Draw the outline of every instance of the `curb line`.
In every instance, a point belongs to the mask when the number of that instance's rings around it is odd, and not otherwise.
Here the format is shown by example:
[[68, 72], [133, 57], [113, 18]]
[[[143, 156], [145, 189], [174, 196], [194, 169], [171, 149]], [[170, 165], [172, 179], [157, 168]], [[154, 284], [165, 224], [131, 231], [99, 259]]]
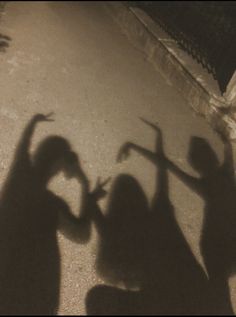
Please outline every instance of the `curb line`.
[[232, 141], [236, 138], [236, 122], [229, 111], [230, 105], [225, 98], [219, 95], [208, 87], [206, 83], [200, 78], [195, 78], [191, 72], [186, 67], [182, 61], [178, 58], [174, 52], [177, 45], [172, 38], [165, 34], [164, 38], [160, 36], [160, 28], [143, 10], [133, 7], [129, 8], [120, 1], [108, 1], [103, 4], [108, 12], [119, 25], [133, 43], [136, 46], [145, 53], [149, 62], [177, 89], [194, 110], [195, 112], [204, 117], [211, 126], [216, 130], [228, 135]]

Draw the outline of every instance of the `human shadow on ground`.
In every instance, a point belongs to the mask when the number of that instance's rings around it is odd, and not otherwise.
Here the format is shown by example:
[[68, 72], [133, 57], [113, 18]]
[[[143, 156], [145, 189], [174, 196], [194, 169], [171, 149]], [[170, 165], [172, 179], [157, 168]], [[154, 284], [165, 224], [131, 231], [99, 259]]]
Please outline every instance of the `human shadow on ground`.
[[6, 52], [6, 48], [10, 47], [9, 46], [9, 42], [11, 41], [11, 38], [8, 36], [4, 35], [0, 33], [0, 52]]
[[185, 184], [201, 197], [205, 203], [203, 227], [201, 235], [200, 246], [201, 251], [209, 279], [209, 291], [210, 301], [215, 303], [213, 314], [233, 314], [233, 311], [230, 299], [230, 294], [228, 282], [229, 277], [236, 273], [236, 254], [234, 250], [236, 243], [236, 188], [232, 146], [229, 140], [226, 136], [220, 135], [224, 145], [224, 160], [221, 165], [216, 154], [206, 139], [195, 136], [191, 138], [188, 157], [189, 162], [195, 170], [199, 173], [199, 177], [194, 177], [184, 172], [166, 157], [167, 168]]
[[[168, 168], [178, 176], [181, 171], [165, 156], [161, 130], [155, 125], [143, 120], [157, 132], [156, 145], [156, 151], [152, 152], [131, 142], [124, 144], [120, 150], [118, 157], [121, 160], [129, 156], [131, 150], [134, 150], [149, 160], [157, 167], [156, 188], [152, 203], [149, 207], [144, 193], [137, 181], [129, 175], [122, 175], [118, 177], [113, 188], [107, 214], [103, 214], [98, 205], [94, 217], [94, 221], [100, 237], [100, 243], [98, 252], [97, 269], [101, 277], [112, 286], [100, 285], [96, 286], [88, 292], [86, 299], [87, 313], [93, 315], [109, 314], [114, 315], [183, 314], [209, 314], [220, 313], [233, 314], [226, 278], [222, 274], [223, 266], [218, 264], [222, 259], [216, 259], [216, 247], [215, 242], [208, 234], [208, 228], [203, 229], [203, 235], [208, 242], [208, 251], [213, 262], [213, 268], [207, 267], [210, 280], [194, 256], [176, 220], [173, 206], [169, 197]], [[211, 271], [218, 266], [219, 281], [212, 288], [211, 277]], [[217, 228], [215, 221], [211, 222], [212, 230], [217, 235]], [[220, 199], [219, 192], [214, 192], [212, 199]], [[213, 163], [203, 160], [201, 164]], [[202, 252], [206, 263], [206, 252]], [[198, 151], [189, 156], [194, 157]], [[221, 232], [224, 240], [225, 232]], [[220, 185], [221, 178], [217, 179]], [[211, 186], [206, 184], [206, 189]]]
[[[80, 165], [78, 157], [72, 150], [68, 141], [61, 136], [50, 136], [42, 141], [32, 157], [29, 153], [32, 136], [37, 124], [46, 121], [52, 121], [51, 116], [39, 114], [34, 116], [27, 125], [19, 142], [9, 174], [1, 192], [0, 211], [0, 314], [9, 315], [51, 315], [56, 314], [59, 303], [60, 273], [60, 254], [57, 239], [57, 229], [61, 230], [68, 238], [79, 243], [84, 243], [88, 241], [90, 236], [90, 202], [89, 183]], [[68, 204], [61, 198], [47, 188], [49, 180], [62, 170], [67, 178], [75, 178], [80, 182], [82, 191], [80, 209], [75, 217]]]

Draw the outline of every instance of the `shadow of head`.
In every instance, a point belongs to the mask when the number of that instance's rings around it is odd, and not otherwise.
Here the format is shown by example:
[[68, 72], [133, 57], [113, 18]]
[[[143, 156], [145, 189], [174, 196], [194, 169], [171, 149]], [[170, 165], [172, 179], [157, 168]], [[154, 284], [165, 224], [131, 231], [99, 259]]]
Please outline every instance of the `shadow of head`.
[[62, 137], [58, 136], [50, 136], [42, 141], [36, 150], [35, 154], [34, 154], [32, 159], [33, 161], [33, 165], [35, 170], [39, 176], [41, 178], [47, 182], [50, 178], [57, 174], [57, 173], [62, 171], [67, 179], [71, 178], [76, 177], [79, 166], [79, 160], [77, 154], [71, 150], [70, 144], [67, 140]]
[[188, 157], [189, 162], [192, 166], [199, 174], [203, 176], [208, 174], [216, 170], [219, 166], [219, 162], [216, 154], [208, 142], [203, 138], [195, 136], [191, 138], [189, 150]]
[[141, 186], [137, 180], [133, 176], [126, 174], [120, 174], [116, 179], [113, 184], [111, 191], [111, 197], [108, 204], [108, 211], [107, 216], [114, 217], [118, 217], [120, 218], [125, 217], [126, 221], [130, 216], [133, 222], [133, 217], [134, 215], [136, 220], [139, 215], [146, 214], [148, 206], [147, 199], [143, 190]]
[[0, 52], [4, 52], [7, 50], [5, 49], [9, 47], [9, 41], [11, 41], [11, 38], [8, 36], [4, 35], [0, 33]]

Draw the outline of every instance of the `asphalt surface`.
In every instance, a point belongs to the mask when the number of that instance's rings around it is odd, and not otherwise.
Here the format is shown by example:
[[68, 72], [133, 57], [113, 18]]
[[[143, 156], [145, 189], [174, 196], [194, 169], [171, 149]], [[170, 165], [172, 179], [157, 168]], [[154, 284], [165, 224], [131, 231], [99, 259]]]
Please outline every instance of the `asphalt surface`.
[[[205, 138], [216, 152], [221, 161], [224, 147], [218, 137], [203, 119], [195, 115], [179, 93], [155, 70], [142, 53], [136, 50], [107, 13], [102, 4], [98, 2], [17, 2], [8, 2], [2, 18], [0, 28], [1, 33], [10, 37], [9, 46], [0, 55], [0, 138], [1, 142], [0, 155], [0, 183], [4, 184], [14, 155], [14, 151], [26, 124], [34, 114], [54, 112], [55, 122], [40, 123], [35, 132], [32, 143], [32, 152], [40, 141], [48, 135], [55, 134], [62, 136], [69, 140], [74, 150], [78, 153], [83, 167], [93, 185], [99, 175], [103, 178], [111, 176], [113, 180], [120, 173], [129, 173], [139, 181], [149, 199], [153, 197], [155, 185], [155, 167], [135, 152], [125, 163], [117, 164], [116, 158], [119, 147], [126, 141], [136, 142], [150, 150], [154, 149], [155, 135], [153, 131], [138, 119], [142, 117], [158, 123], [163, 133], [166, 154], [180, 167], [193, 175], [198, 175], [187, 162], [187, 157], [190, 138], [196, 136]], [[61, 278], [59, 314], [85, 314], [85, 295], [94, 286], [103, 282], [96, 272], [95, 264], [97, 235], [94, 229], [91, 241], [85, 245], [79, 245], [68, 240], [59, 233], [58, 238], [61, 256]], [[203, 218], [203, 201], [170, 173], [170, 196], [175, 208], [176, 218], [199, 263], [204, 267], [199, 247], [199, 241]], [[49, 187], [66, 200], [76, 214], [79, 204], [78, 194], [80, 187], [75, 180], [68, 181], [60, 174], [54, 178]], [[230, 279], [232, 303], [236, 300], [236, 282]], [[102, 208], [106, 207], [107, 197], [101, 203]]]

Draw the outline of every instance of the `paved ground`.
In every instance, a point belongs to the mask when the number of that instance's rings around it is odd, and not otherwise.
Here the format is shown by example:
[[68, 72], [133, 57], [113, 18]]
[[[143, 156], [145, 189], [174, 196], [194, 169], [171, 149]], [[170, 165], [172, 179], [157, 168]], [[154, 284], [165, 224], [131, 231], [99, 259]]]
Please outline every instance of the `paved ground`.
[[[9, 2], [1, 22], [1, 33], [11, 37], [10, 45], [6, 52], [0, 54], [0, 121], [1, 125], [0, 134], [1, 145], [0, 152], [0, 180], [3, 185], [13, 156], [15, 147], [24, 127], [33, 114], [55, 111], [55, 122], [42, 124], [37, 128], [32, 145], [33, 151], [41, 139], [50, 134], [57, 134], [69, 139], [73, 147], [79, 154], [84, 168], [93, 184], [98, 176], [106, 177], [110, 176], [114, 177], [120, 173], [128, 173], [136, 177], [142, 185], [149, 198], [154, 194], [154, 167], [136, 154], [122, 164], [116, 164], [115, 160], [118, 149], [125, 141], [133, 141], [150, 149], [154, 149], [154, 133], [138, 120], [140, 116], [158, 122], [163, 131], [167, 155], [188, 172], [195, 173], [187, 162], [188, 145], [191, 136], [195, 135], [207, 138], [221, 160], [223, 147], [221, 142], [204, 120], [194, 114], [178, 92], [166, 82], [162, 76], [154, 70], [142, 54], [133, 47], [105, 11], [101, 3], [69, 2]], [[92, 242], [85, 246], [77, 245], [59, 235], [62, 263], [62, 278], [59, 314], [85, 314], [84, 301], [86, 294], [91, 287], [102, 282], [96, 275], [94, 264], [96, 253], [96, 235], [94, 231]], [[170, 194], [176, 209], [176, 215], [180, 225], [199, 262], [202, 263], [198, 244], [203, 216], [203, 202], [174, 177], [170, 176]], [[75, 211], [77, 207], [77, 195], [79, 188], [76, 182], [66, 180], [60, 174], [49, 186], [67, 200]], [[233, 298], [236, 283], [231, 280]], [[104, 199], [102, 207], [107, 203]]]

